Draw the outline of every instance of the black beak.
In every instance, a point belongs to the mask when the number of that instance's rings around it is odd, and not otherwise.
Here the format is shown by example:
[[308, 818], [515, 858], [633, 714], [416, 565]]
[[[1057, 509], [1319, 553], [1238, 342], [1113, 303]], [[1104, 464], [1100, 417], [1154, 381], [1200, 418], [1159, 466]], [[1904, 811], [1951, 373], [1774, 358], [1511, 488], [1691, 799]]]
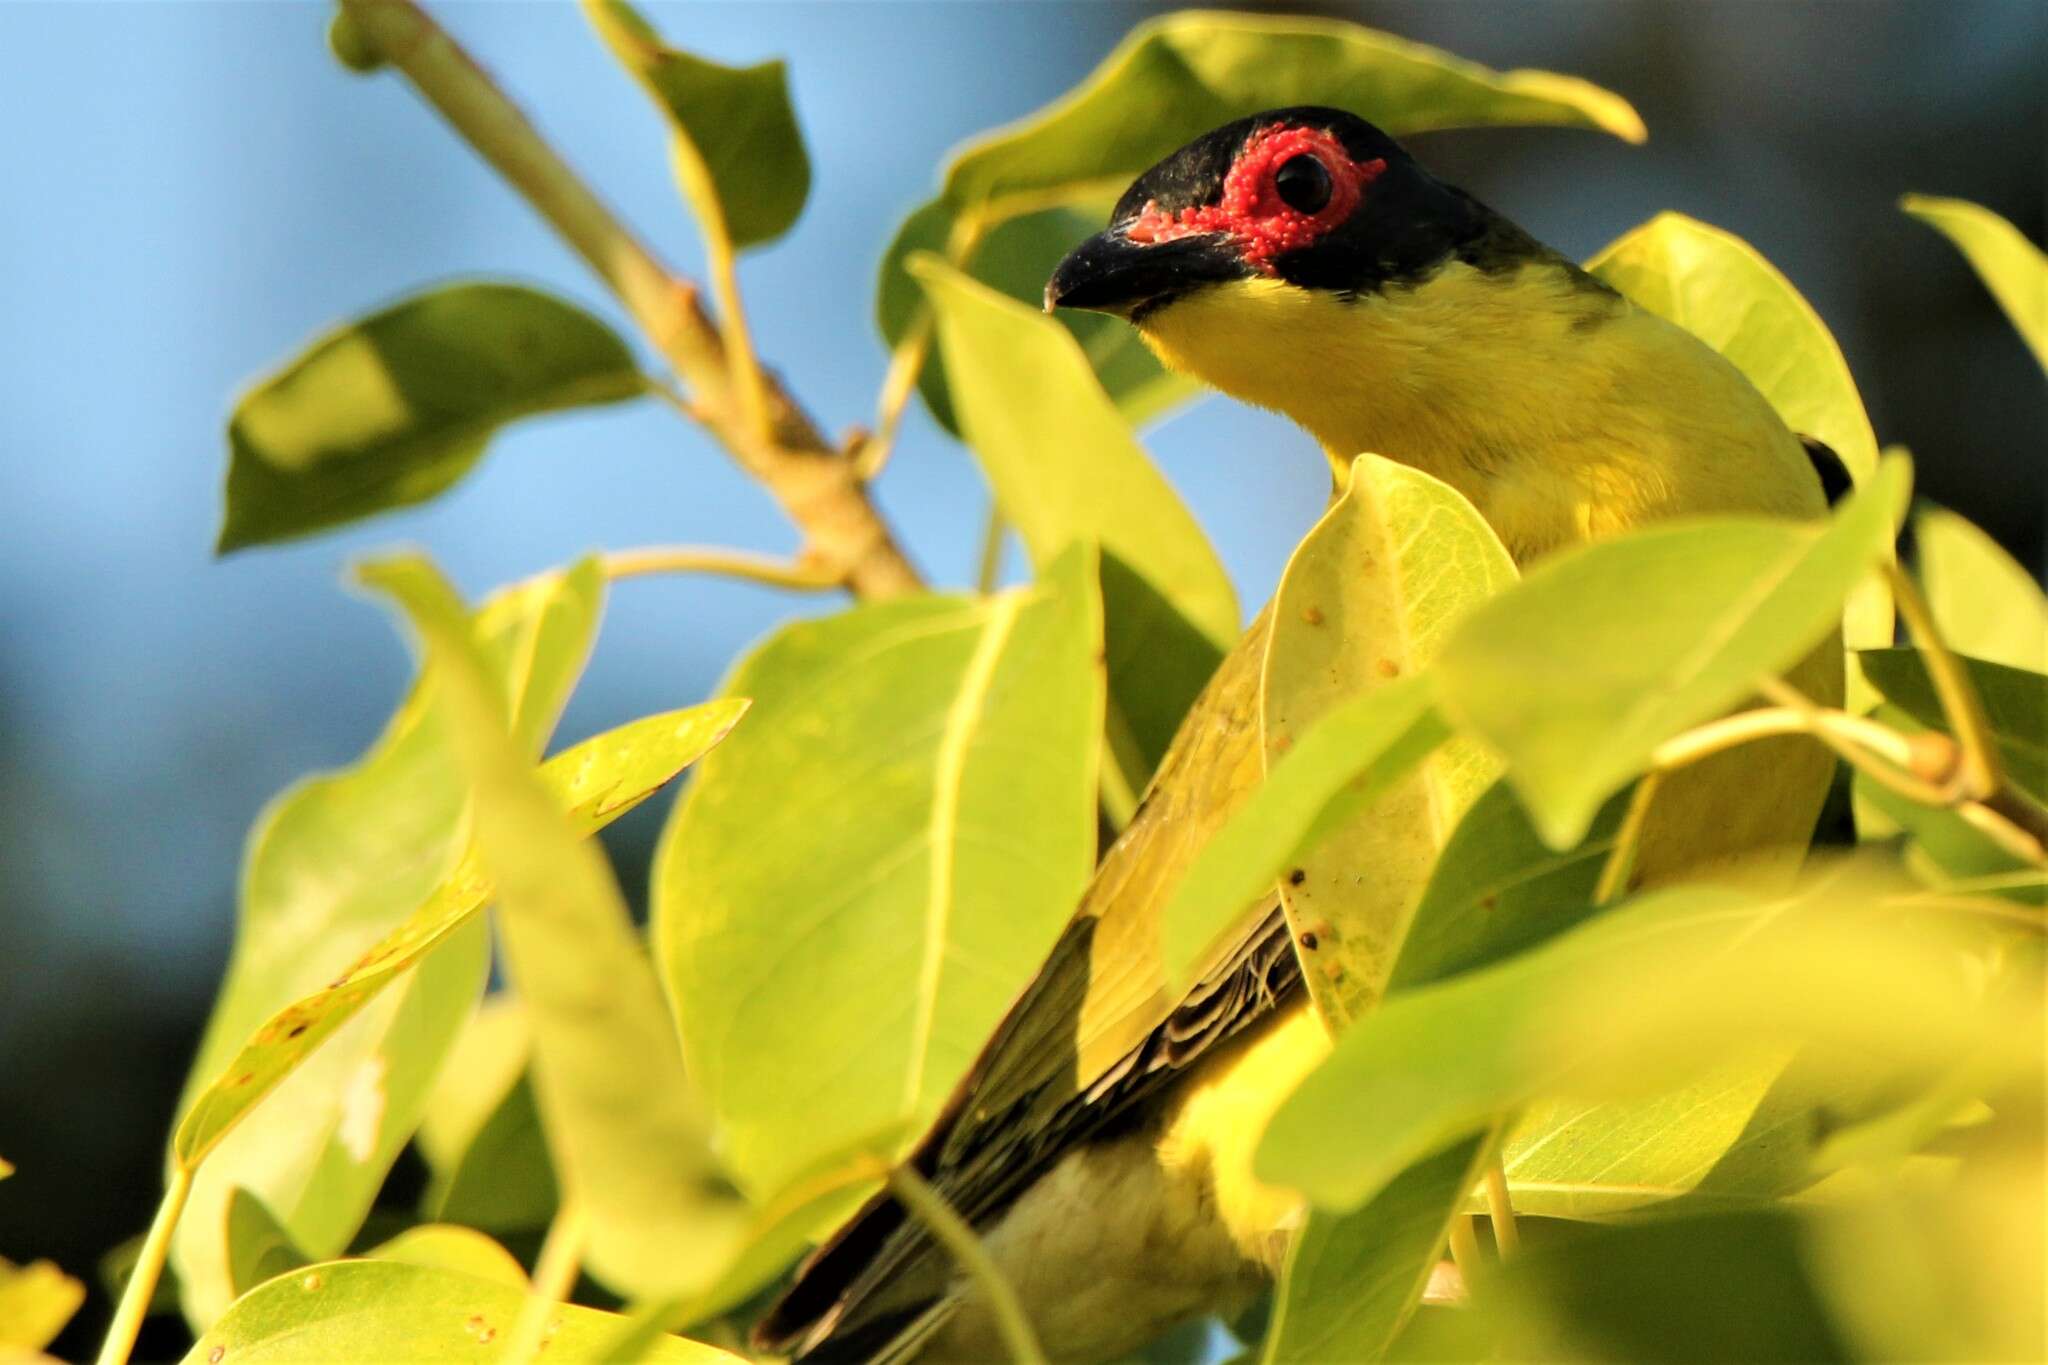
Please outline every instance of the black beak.
[[1059, 263], [1046, 286], [1044, 301], [1047, 312], [1056, 307], [1078, 308], [1132, 317], [1203, 285], [1244, 278], [1251, 274], [1228, 239], [1220, 234], [1201, 234], [1148, 244], [1129, 241], [1118, 227], [1113, 227], [1081, 243]]

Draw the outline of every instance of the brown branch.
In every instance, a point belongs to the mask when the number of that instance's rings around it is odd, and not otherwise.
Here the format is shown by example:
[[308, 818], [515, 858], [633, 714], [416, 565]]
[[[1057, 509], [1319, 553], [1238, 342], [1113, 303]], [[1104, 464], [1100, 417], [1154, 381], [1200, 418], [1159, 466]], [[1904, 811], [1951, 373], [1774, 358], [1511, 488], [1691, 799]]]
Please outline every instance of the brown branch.
[[923, 583], [871, 501], [854, 462], [828, 442], [774, 375], [762, 375], [769, 418], [767, 438], [751, 426], [718, 329], [703, 309], [698, 286], [668, 270], [624, 227], [545, 141], [491, 78], [414, 0], [340, 0], [352, 24], [542, 216], [602, 279], [688, 390], [709, 427], [745, 469], [766, 487], [803, 533], [809, 555], [844, 569], [846, 586], [863, 598], [884, 598], [918, 590]]

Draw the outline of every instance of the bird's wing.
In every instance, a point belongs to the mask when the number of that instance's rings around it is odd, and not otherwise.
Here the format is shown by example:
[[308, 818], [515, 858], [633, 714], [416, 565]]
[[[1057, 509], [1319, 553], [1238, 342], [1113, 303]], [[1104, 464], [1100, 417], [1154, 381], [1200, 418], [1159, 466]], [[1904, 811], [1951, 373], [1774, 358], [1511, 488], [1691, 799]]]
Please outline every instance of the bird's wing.
[[[1298, 969], [1276, 900], [1249, 909], [1240, 932], [1217, 946], [1195, 985], [1178, 998], [1168, 994], [1161, 942], [1162, 910], [1197, 851], [1257, 787], [1264, 774], [1258, 702], [1268, 623], [1263, 614], [1223, 662], [1186, 717], [1128, 828], [1103, 860], [1066, 931], [908, 1161], [969, 1221], [987, 1223], [1077, 1144], [1133, 1113], [1165, 1080], [1275, 1007], [1298, 986]], [[837, 1354], [895, 1321], [914, 1321], [943, 1289], [948, 1266], [919, 1225], [886, 1193], [872, 1201], [817, 1252], [756, 1330], [762, 1345]]]

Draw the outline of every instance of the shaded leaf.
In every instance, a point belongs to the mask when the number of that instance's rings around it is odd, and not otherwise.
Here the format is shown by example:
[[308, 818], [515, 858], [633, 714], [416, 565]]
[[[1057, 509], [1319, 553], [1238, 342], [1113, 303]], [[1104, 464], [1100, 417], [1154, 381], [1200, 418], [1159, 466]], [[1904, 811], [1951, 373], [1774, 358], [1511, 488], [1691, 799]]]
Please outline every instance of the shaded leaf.
[[1161, 928], [1167, 980], [1185, 985], [1217, 937], [1234, 927], [1246, 907], [1271, 889], [1293, 866], [1305, 862], [1322, 843], [1441, 745], [1450, 735], [1432, 707], [1425, 677], [1400, 679], [1332, 708], [1287, 751], [1238, 813], [1203, 845], [1167, 904]]
[[1963, 253], [2044, 368], [2048, 368], [2048, 258], [2003, 217], [1969, 201], [1910, 193], [1899, 200], [1901, 209], [1940, 231]]
[[1758, 519], [1714, 518], [1656, 527], [1558, 554], [1535, 569], [1522, 583], [1477, 608], [1444, 649], [1432, 674], [1446, 718], [1501, 750], [1538, 833], [1555, 848], [1580, 841], [1600, 804], [1645, 767], [1656, 745], [1739, 704], [1764, 676], [1787, 670], [1827, 637], [1847, 594], [1888, 550], [1908, 492], [1909, 465], [1899, 456], [1888, 460], [1869, 486], [1850, 495], [1827, 524], [1814, 526]]
[[[187, 1365], [219, 1365], [219, 1361], [499, 1361], [526, 1295], [503, 1283], [449, 1270], [386, 1260], [351, 1260], [321, 1263], [263, 1285], [241, 1299], [197, 1341], [184, 1358]], [[545, 1345], [549, 1359], [584, 1360], [622, 1321], [614, 1314], [563, 1303], [551, 1314]], [[731, 1362], [740, 1358], [706, 1345], [670, 1337], [655, 1344], [643, 1358], [656, 1361]]]
[[1981, 529], [1952, 511], [1926, 506], [1913, 517], [1919, 574], [1928, 603], [1944, 642], [1953, 650], [1980, 659], [2040, 673], [2048, 672], [2048, 597], [2034, 577]]
[[[361, 567], [360, 581], [395, 600], [422, 638], [442, 682], [436, 698], [471, 788], [476, 845], [481, 863], [497, 885], [507, 970], [527, 1004], [533, 1025], [536, 1093], [564, 1190], [586, 1217], [586, 1261], [595, 1276], [630, 1293], [650, 1293], [693, 1284], [719, 1269], [744, 1213], [710, 1165], [703, 1124], [657, 984], [601, 847], [580, 836], [520, 749], [458, 597], [426, 560], [406, 555]], [[735, 725], [744, 703], [726, 702], [697, 709], [697, 749], [710, 748]]]
[[785, 627], [740, 663], [725, 690], [754, 697], [754, 721], [704, 764], [657, 852], [653, 894], [656, 943], [692, 1070], [720, 1123], [720, 1149], [740, 1183], [758, 1198], [772, 1194], [817, 1160], [897, 1121], [928, 1122], [1054, 940], [1092, 870], [1103, 690], [1093, 556], [1081, 546], [1049, 567], [1037, 585], [979, 599], [919, 595]]
[[0, 1258], [0, 1352], [12, 1357], [15, 1352], [38, 1353], [56, 1337], [84, 1303], [87, 1290], [82, 1282], [64, 1273], [53, 1261], [40, 1260], [20, 1266]]
[[[1998, 749], [2001, 766], [2008, 780], [2039, 802], [2048, 803], [2048, 679], [2038, 673], [1967, 657], [1962, 663], [1974, 687]], [[1925, 727], [1947, 730], [1942, 708], [1922, 655], [1914, 648], [1861, 651], [1859, 657], [1865, 672], [1885, 699]]]
[[508, 992], [487, 999], [459, 1039], [423, 1115], [416, 1141], [432, 1172], [420, 1211], [429, 1219], [500, 1232], [544, 1228], [552, 1219], [558, 1206], [558, 1187], [527, 1072], [532, 1028], [520, 1000]]
[[1101, 546], [1104, 631], [1114, 728], [1127, 728], [1133, 745], [1111, 747], [1128, 790], [1141, 792], [1190, 704], [1240, 630], [1238, 608], [1231, 582], [1201, 529], [1104, 395], [1072, 338], [1037, 310], [1009, 301], [929, 256], [911, 263], [932, 302], [967, 440], [983, 467], [1004, 517], [1018, 531], [1040, 571], [1079, 540]]
[[[1617, 239], [1588, 262], [1586, 268], [1642, 307], [1692, 333], [1731, 361], [1772, 405], [1792, 431], [1820, 439], [1838, 455], [1858, 488], [1872, 479], [1880, 463], [1876, 439], [1841, 350], [1817, 314], [1784, 276], [1750, 245], [1734, 235], [1678, 213], [1666, 212]], [[1882, 583], [1860, 586], [1844, 619], [1845, 638], [1852, 648], [1890, 644], [1894, 630], [1889, 591]]]
[[623, 0], [585, 0], [584, 12], [609, 49], [665, 112], [672, 126], [675, 172], [685, 195], [709, 237], [728, 237], [735, 249], [766, 243], [786, 233], [800, 215], [812, 180], [809, 159], [789, 96], [785, 63], [778, 60], [743, 68], [726, 66], [665, 45], [642, 17]]
[[271, 1278], [309, 1263], [312, 1259], [301, 1250], [261, 1199], [246, 1189], [236, 1188], [229, 1199], [226, 1215], [226, 1239], [229, 1281], [232, 1297], [238, 1297]]
[[522, 286], [471, 282], [430, 290], [332, 331], [240, 399], [230, 422], [225, 515], [217, 546], [218, 553], [295, 537], [436, 497], [469, 471], [498, 427], [523, 416], [630, 399], [643, 390], [631, 353], [607, 326], [570, 304]]
[[[1476, 605], [1516, 581], [1515, 564], [1481, 515], [1455, 489], [1417, 470], [1371, 454], [1354, 460], [1346, 490], [1291, 555], [1275, 599], [1262, 680], [1262, 725], [1269, 766], [1336, 706], [1426, 670], [1455, 625]], [[1454, 740], [1438, 748], [1290, 870], [1279, 886], [1285, 912], [1304, 953], [1311, 996], [1333, 1031], [1374, 1004], [1385, 989], [1422, 890], [1462, 813], [1498, 773], [1498, 761], [1471, 740]]]
[[1409, 1167], [1357, 1211], [1342, 1215], [1314, 1210], [1289, 1252], [1277, 1297], [1277, 1307], [1260, 1359], [1263, 1365], [1280, 1365], [1284, 1362], [1375, 1361], [1384, 1359], [1416, 1308], [1446, 1242], [1449, 1224], [1485, 1167], [1491, 1144], [1476, 1137]]

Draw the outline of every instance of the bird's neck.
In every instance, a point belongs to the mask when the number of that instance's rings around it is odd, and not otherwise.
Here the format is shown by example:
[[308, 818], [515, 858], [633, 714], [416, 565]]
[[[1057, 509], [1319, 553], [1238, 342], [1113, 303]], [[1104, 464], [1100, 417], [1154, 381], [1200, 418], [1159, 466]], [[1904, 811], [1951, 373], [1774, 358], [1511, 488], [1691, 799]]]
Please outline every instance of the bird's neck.
[[1266, 338], [1277, 328], [1289, 339], [1283, 348], [1229, 335], [1231, 318], [1197, 316], [1198, 295], [1166, 312], [1173, 333], [1150, 337], [1163, 358], [1248, 401], [1280, 410], [1306, 428], [1323, 446], [1340, 485], [1356, 453], [1374, 452], [1409, 464], [1450, 483], [1475, 504], [1519, 561], [1679, 512], [1815, 516], [1821, 509], [1817, 487], [1799, 444], [1739, 372], [1695, 338], [1632, 305], [1555, 257], [1491, 272], [1454, 261], [1420, 282], [1350, 299], [1325, 291], [1276, 288], [1260, 301]]

